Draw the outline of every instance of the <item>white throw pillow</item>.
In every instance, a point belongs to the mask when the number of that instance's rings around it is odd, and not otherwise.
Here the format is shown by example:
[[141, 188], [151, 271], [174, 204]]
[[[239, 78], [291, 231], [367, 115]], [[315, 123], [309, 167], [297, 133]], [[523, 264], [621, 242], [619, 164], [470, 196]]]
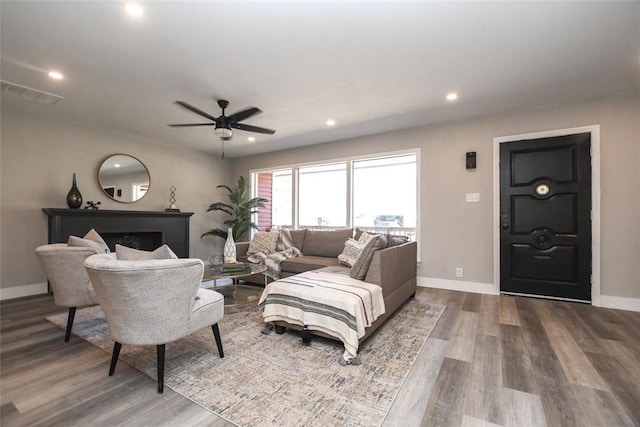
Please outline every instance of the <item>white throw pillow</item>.
[[365, 232], [363, 232], [358, 239], [358, 241], [365, 244], [367, 243], [377, 236], [376, 234], [372, 234]]
[[109, 253], [110, 251], [109, 247], [100, 235], [93, 229], [92, 229], [82, 238], [76, 236], [70, 235], [66, 246], [81, 247], [86, 247], [94, 249], [96, 252], [96, 254]]
[[274, 253], [276, 249], [277, 239], [278, 241], [279, 231], [271, 231], [269, 232], [257, 232], [254, 236], [249, 245], [247, 252], [248, 255], [254, 254], [259, 252], [267, 254]]
[[139, 250], [116, 244], [115, 247], [117, 260], [152, 260], [175, 259], [179, 257], [165, 244], [152, 251]]
[[350, 238], [345, 242], [345, 246], [342, 253], [338, 257], [340, 264], [352, 267], [361, 252], [368, 242], [364, 242]]

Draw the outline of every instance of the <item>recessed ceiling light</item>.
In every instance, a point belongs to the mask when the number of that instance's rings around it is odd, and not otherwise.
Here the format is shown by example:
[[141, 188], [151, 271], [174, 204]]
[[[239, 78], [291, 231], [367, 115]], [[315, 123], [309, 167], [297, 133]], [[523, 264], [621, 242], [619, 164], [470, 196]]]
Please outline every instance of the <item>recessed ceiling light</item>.
[[255, 141], [255, 137], [248, 137], [248, 141], [250, 142], [254, 142]]
[[331, 119], [330, 119], [326, 121], [326, 125], [329, 126], [334, 126], [336, 124], [335, 120]]
[[139, 4], [135, 3], [126, 3], [124, 7], [126, 11], [130, 16], [138, 18], [139, 17], [143, 16], [144, 12], [144, 10]]
[[64, 75], [59, 72], [54, 70], [50, 70], [52, 71], [49, 71], [48, 76], [53, 79], [59, 80], [63, 79]]
[[458, 96], [458, 94], [454, 92], [453, 92], [446, 94], [446, 98], [448, 101], [452, 101], [457, 100]]

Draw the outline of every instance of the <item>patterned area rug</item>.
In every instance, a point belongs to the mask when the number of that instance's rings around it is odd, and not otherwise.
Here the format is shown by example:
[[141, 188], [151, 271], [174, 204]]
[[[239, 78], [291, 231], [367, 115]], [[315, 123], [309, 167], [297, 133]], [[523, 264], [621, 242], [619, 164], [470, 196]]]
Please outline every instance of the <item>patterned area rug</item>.
[[[297, 333], [261, 335], [263, 324], [257, 305], [250, 305], [226, 310], [224, 320], [219, 324], [225, 353], [225, 359], [219, 359], [211, 328], [206, 328], [166, 346], [165, 385], [224, 418], [240, 426], [284, 425], [311, 426], [343, 425], [356, 426], [377, 426], [381, 425], [418, 354], [446, 307], [430, 303], [423, 298], [417, 297], [408, 302], [360, 347], [361, 366], [342, 366], [337, 362], [344, 350], [341, 343], [315, 337], [310, 346], [303, 345]], [[72, 333], [111, 353], [113, 345], [102, 310], [97, 306], [78, 310]], [[120, 358], [150, 376], [156, 378], [156, 346], [139, 347], [123, 345]], [[67, 312], [46, 318], [64, 330]]]

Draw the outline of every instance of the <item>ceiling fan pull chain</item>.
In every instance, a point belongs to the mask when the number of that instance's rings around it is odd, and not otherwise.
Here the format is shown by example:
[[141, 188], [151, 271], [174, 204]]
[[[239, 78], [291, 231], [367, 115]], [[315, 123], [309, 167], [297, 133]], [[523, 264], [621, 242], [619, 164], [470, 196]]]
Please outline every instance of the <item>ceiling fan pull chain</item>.
[[221, 160], [224, 160], [224, 138], [222, 141], [222, 156]]

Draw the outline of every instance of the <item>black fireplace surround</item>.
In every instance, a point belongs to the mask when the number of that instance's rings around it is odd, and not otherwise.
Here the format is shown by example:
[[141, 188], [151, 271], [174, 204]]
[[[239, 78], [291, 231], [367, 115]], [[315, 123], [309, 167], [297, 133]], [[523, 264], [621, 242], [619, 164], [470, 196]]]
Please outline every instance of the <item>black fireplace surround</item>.
[[66, 243], [70, 235], [82, 237], [92, 228], [98, 232], [113, 252], [116, 243], [135, 248], [150, 251], [166, 243], [179, 258], [189, 258], [189, 220], [193, 212], [139, 211], [109, 210], [92, 210], [43, 208], [43, 212], [48, 216], [48, 243]]

